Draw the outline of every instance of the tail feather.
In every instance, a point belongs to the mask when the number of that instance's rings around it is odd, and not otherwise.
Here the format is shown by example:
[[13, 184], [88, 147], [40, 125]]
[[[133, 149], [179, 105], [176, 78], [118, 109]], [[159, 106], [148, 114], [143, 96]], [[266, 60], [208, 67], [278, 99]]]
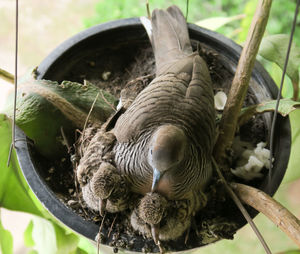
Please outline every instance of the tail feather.
[[[152, 28], [152, 34], [150, 38], [154, 52], [155, 56], [156, 63], [157, 75], [164, 72], [173, 62], [186, 56], [192, 54], [192, 49], [189, 37], [188, 32], [186, 21], [181, 11], [177, 6], [173, 5], [166, 10], [155, 9], [152, 14], [152, 20], [151, 18]], [[144, 25], [148, 22], [142, 22], [147, 31], [148, 35], [150, 30], [148, 25]]]

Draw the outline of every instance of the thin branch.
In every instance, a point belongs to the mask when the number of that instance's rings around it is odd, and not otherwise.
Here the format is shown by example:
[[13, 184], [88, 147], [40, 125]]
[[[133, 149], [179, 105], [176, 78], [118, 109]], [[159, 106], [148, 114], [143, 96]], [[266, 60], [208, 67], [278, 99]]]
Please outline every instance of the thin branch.
[[0, 68], [0, 78], [12, 84], [14, 84], [14, 75], [8, 72], [3, 69]]
[[89, 119], [93, 109], [98, 98], [99, 94], [99, 92], [98, 92], [93, 102], [86, 118], [85, 121], [83, 128], [83, 132], [82, 130], [83, 134], [85, 130]]
[[113, 227], [115, 223], [116, 217], [117, 219], [118, 214], [116, 214], [110, 227], [107, 238], [109, 238], [111, 234]]
[[104, 223], [105, 218], [106, 220], [106, 212], [105, 212], [100, 225], [98, 234], [97, 245], [97, 254], [100, 254], [100, 249], [101, 237], [101, 233]]
[[240, 57], [235, 74], [224, 110], [220, 124], [220, 130], [217, 142], [215, 146], [214, 155], [218, 162], [223, 165], [226, 163], [226, 150], [231, 147], [237, 126], [238, 117], [244, 102], [252, 72], [261, 40], [264, 34], [268, 19], [271, 6], [272, 0], [260, 0], [253, 18], [246, 42]]
[[149, 0], [146, 0], [146, 5], [147, 15], [149, 19], [151, 19], [151, 15], [149, 3]]
[[185, 18], [187, 22], [189, 11], [189, 0], [186, 0], [186, 15]]
[[116, 109], [113, 104], [109, 103], [107, 99], [105, 97], [102, 90], [100, 90], [101, 96], [104, 102], [109, 106], [111, 107], [109, 108], [112, 108], [116, 113]]
[[230, 183], [235, 192], [243, 202], [251, 206], [266, 216], [277, 226], [283, 231], [300, 247], [300, 220], [297, 218], [283, 206], [278, 202], [268, 195], [262, 191], [246, 185], [235, 183]]
[[263, 237], [257, 228], [249, 214], [243, 205], [240, 200], [234, 192], [223, 176], [214, 158], [212, 158], [212, 161], [215, 168], [219, 177], [223, 183], [225, 187], [226, 190], [233, 200], [245, 218], [250, 225], [256, 235], [263, 246], [267, 254], [271, 254], [271, 252], [265, 241]]

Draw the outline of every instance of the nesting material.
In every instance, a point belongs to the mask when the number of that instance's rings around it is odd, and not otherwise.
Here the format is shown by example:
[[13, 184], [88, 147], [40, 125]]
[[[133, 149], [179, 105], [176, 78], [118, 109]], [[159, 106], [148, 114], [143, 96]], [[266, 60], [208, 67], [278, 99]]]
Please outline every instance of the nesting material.
[[261, 172], [261, 171], [264, 167], [268, 169], [270, 169], [270, 150], [266, 148], [266, 144], [265, 142], [261, 142], [257, 144], [256, 148], [252, 149], [253, 150], [248, 149], [244, 150], [244, 151], [238, 159], [237, 163], [237, 167], [235, 169], [231, 169], [231, 172], [235, 175], [243, 179], [248, 181], [253, 179], [256, 178], [260, 178], [264, 176]]

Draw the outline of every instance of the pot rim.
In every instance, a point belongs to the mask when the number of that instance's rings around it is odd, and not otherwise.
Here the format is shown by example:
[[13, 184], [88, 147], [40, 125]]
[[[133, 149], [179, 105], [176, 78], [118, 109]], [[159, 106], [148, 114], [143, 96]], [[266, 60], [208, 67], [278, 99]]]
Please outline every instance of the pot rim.
[[[35, 169], [33, 161], [31, 159], [28, 145], [25, 134], [18, 127], [16, 130], [16, 139], [18, 139], [16, 150], [21, 169], [31, 189], [47, 210], [52, 214], [60, 221], [75, 231], [90, 239], [94, 240], [98, 232], [98, 226], [91, 222], [87, 221], [67, 207], [59, 200], [51, 189], [47, 185], [40, 175]], [[141, 28], [142, 25], [139, 18], [129, 18], [109, 22], [97, 25], [87, 29], [77, 34], [63, 42], [46, 57], [37, 68], [37, 78], [40, 79], [47, 77], [47, 74], [53, 65], [66, 54], [83, 41], [93, 37], [100, 33], [131, 27], [132, 28]], [[233, 41], [218, 33], [205, 29], [193, 24], [188, 24], [191, 39], [197, 36], [204, 39], [204, 43], [209, 41], [209, 45], [217, 51], [229, 56], [237, 63], [241, 52], [241, 47]], [[267, 84], [266, 88], [274, 99], [277, 95], [277, 87], [269, 75], [259, 62], [256, 61], [253, 71], [252, 77], [260, 84]], [[289, 156], [291, 143], [290, 124], [288, 118], [284, 119], [279, 115], [277, 125], [281, 129], [280, 146], [288, 159]], [[288, 160], [278, 162], [279, 166], [282, 170], [277, 170], [272, 177], [272, 186], [268, 193], [273, 195], [278, 188], [286, 171]], [[264, 187], [268, 186], [266, 181], [263, 184]]]

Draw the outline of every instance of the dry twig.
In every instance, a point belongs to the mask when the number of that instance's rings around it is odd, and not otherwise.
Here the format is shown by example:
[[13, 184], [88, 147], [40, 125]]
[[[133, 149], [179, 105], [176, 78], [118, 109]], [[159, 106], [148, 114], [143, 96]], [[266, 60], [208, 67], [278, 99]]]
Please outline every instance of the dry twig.
[[14, 75], [8, 72], [3, 69], [0, 68], [0, 78], [12, 84], [14, 84]]
[[231, 147], [236, 130], [238, 119], [238, 117], [244, 102], [252, 72], [261, 40], [264, 34], [268, 19], [271, 6], [272, 0], [260, 0], [253, 18], [246, 42], [240, 57], [235, 74], [224, 110], [220, 124], [220, 130], [217, 142], [215, 146], [214, 155], [218, 163], [226, 167], [226, 150]]
[[109, 238], [111, 234], [113, 227], [115, 223], [116, 217], [117, 219], [118, 214], [116, 214], [110, 227], [107, 238]]
[[271, 254], [271, 252], [265, 241], [263, 237], [257, 228], [249, 214], [245, 208], [242, 204], [240, 200], [237, 196], [233, 191], [230, 186], [225, 179], [222, 174], [215, 160], [213, 159], [212, 158], [213, 164], [219, 177], [224, 185], [226, 190], [237, 206], [245, 218], [252, 228], [259, 240], [263, 246], [267, 254]]
[[266, 216], [274, 223], [283, 231], [300, 247], [300, 220], [297, 218], [290, 212], [278, 202], [268, 195], [262, 191], [252, 187], [242, 184], [235, 183], [231, 183], [231, 187], [235, 190], [235, 192], [242, 201], [247, 204], [251, 206]]
[[115, 111], [116, 111], [116, 108], [114, 107], [115, 106], [110, 103], [108, 101], [105, 97], [102, 90], [100, 90], [101, 96], [105, 103], [109, 106]]

